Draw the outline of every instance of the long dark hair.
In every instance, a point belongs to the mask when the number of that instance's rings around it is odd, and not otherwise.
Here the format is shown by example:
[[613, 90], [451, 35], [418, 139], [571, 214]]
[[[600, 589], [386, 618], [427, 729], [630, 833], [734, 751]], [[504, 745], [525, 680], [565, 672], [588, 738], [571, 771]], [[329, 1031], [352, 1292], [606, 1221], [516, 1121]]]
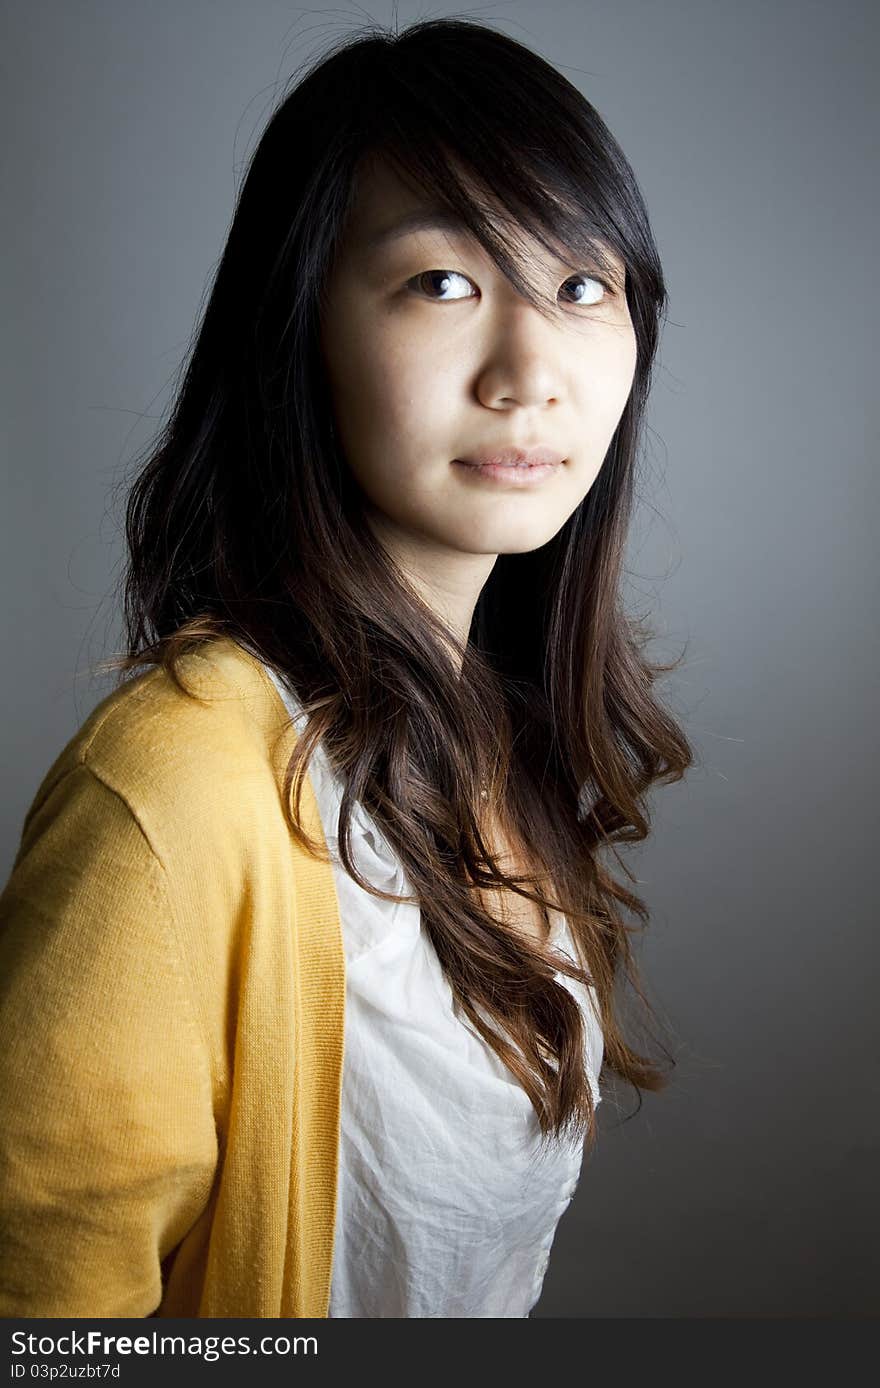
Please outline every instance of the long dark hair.
[[[367, 890], [350, 857], [349, 819], [356, 800], [378, 819], [420, 901], [423, 922], [461, 1011], [526, 1088], [544, 1137], [596, 1132], [579, 1008], [553, 971], [593, 984], [600, 1004], [605, 1067], [642, 1091], [664, 1088], [667, 1072], [623, 1039], [617, 986], [626, 979], [650, 1012], [627, 937], [649, 918], [643, 902], [613, 876], [602, 856], [649, 834], [647, 793], [654, 783], [680, 780], [694, 758], [684, 733], [652, 692], [656, 676], [675, 667], [646, 659], [647, 629], [624, 611], [619, 591], [645, 402], [667, 295], [646, 210], [629, 162], [593, 107], [559, 72], [526, 47], [477, 21], [441, 18], [391, 33], [373, 26], [345, 39], [310, 67], [275, 111], [252, 157], [206, 310], [170, 415], [130, 490], [125, 518], [130, 560], [124, 576], [127, 653], [103, 664], [126, 673], [159, 662], [186, 693], [177, 668], [181, 655], [220, 636], [238, 640], [288, 680], [310, 717], [288, 767], [291, 830], [312, 853], [323, 855], [299, 824], [301, 783], [319, 740], [346, 785], [340, 819], [342, 861]], [[390, 561], [365, 519], [362, 496], [340, 451], [318, 339], [324, 293], [364, 157], [377, 153], [459, 214], [510, 281], [538, 307], [517, 248], [517, 230], [578, 255], [578, 264], [600, 264], [609, 245], [625, 262], [627, 299], [638, 345], [632, 390], [594, 486], [553, 539], [533, 552], [500, 555], [478, 601], [461, 670], [449, 655], [448, 632]], [[485, 888], [564, 912], [580, 963], [524, 938], [486, 905]], [[510, 876], [500, 868], [484, 831], [491, 811], [526, 851], [530, 872]], [[486, 189], [510, 218], [512, 234], [501, 241], [473, 187]]]

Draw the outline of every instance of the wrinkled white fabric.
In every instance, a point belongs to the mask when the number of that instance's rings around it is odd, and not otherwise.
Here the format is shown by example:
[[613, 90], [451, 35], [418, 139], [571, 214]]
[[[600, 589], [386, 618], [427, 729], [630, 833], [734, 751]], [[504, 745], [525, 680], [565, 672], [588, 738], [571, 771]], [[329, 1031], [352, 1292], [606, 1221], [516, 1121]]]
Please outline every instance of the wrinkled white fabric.
[[[320, 747], [308, 767], [332, 861], [338, 895], [346, 966], [345, 1025], [338, 1199], [329, 1316], [335, 1318], [526, 1317], [538, 1300], [557, 1224], [575, 1192], [583, 1156], [583, 1142], [566, 1143], [540, 1155], [538, 1120], [523, 1088], [468, 1021], [455, 1012], [452, 994], [415, 904], [394, 904], [369, 895], [347, 874], [338, 855], [338, 823], [342, 784]], [[352, 818], [352, 849], [357, 866], [371, 884], [398, 894], [412, 894], [392, 847], [359, 803]], [[588, 1071], [595, 1103], [604, 1047], [594, 992], [557, 973], [557, 979], [575, 995], [584, 1012]], [[270, 668], [265, 667], [300, 731], [306, 720], [297, 698]], [[563, 918], [550, 918], [554, 943], [564, 949], [570, 938]]]

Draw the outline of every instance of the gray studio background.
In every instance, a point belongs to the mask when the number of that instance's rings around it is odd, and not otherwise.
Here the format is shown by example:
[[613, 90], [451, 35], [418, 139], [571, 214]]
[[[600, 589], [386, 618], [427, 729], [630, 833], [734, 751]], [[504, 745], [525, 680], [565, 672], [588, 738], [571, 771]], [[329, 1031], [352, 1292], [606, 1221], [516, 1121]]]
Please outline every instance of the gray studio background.
[[[628, 857], [653, 917], [638, 954], [651, 999], [678, 1038], [672, 1089], [636, 1105], [625, 1095], [602, 1105], [599, 1143], [557, 1235], [537, 1315], [561, 1317], [815, 1317], [877, 1314], [878, 1305], [875, 728], [877, 691], [875, 398], [876, 42], [869, 3], [687, 3], [683, 0], [535, 0], [462, 9], [535, 47], [588, 95], [628, 153], [646, 196], [672, 295], [652, 400], [639, 516], [630, 551], [630, 601], [655, 616], [658, 655], [688, 654], [665, 688], [700, 757], [685, 784], [654, 793], [654, 836]], [[9, 875], [24, 812], [50, 762], [111, 684], [90, 676], [90, 665], [119, 647], [121, 628], [113, 591], [122, 560], [121, 511], [130, 464], [158, 426], [224, 242], [244, 165], [290, 72], [368, 12], [271, 0], [35, 3], [4, 6], [2, 179], [4, 199], [3, 310], [3, 780], [0, 877]], [[399, 4], [399, 23], [454, 11]], [[387, 23], [396, 10], [374, 0], [368, 15]]]

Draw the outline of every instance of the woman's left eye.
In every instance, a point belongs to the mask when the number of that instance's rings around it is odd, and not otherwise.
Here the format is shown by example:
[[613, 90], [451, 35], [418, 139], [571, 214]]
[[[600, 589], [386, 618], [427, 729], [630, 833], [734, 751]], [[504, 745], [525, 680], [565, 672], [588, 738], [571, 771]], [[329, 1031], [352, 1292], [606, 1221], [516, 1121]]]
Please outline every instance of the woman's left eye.
[[564, 283], [569, 284], [581, 284], [586, 286], [586, 295], [575, 299], [574, 303], [591, 305], [600, 302], [603, 297], [608, 297], [611, 291], [605, 282], [593, 276], [584, 275], [573, 276]]
[[[443, 269], [433, 269], [414, 276], [408, 283], [418, 291], [440, 302], [447, 302], [470, 297], [468, 293], [445, 294], [447, 289], [456, 285], [473, 287], [472, 282], [461, 273]], [[564, 285], [585, 286], [585, 293], [571, 300], [574, 304], [591, 306], [610, 296], [612, 292], [609, 286], [602, 280], [594, 276], [580, 274], [569, 278]], [[434, 294], [432, 290], [440, 290]]]

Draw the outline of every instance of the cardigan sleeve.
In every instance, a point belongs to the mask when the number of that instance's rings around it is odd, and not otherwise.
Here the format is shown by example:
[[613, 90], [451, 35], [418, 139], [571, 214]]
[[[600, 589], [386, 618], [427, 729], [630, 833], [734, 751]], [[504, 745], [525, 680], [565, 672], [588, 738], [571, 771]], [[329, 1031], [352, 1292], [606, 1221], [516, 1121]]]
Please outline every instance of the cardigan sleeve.
[[162, 1295], [161, 1263], [190, 1229], [208, 1203], [217, 1163], [210, 1066], [175, 936], [173, 898], [163, 869], [129, 804], [81, 762], [39, 793], [25, 821], [19, 853], [0, 901], [0, 1315], [7, 1317], [147, 1317], [157, 1309]]

